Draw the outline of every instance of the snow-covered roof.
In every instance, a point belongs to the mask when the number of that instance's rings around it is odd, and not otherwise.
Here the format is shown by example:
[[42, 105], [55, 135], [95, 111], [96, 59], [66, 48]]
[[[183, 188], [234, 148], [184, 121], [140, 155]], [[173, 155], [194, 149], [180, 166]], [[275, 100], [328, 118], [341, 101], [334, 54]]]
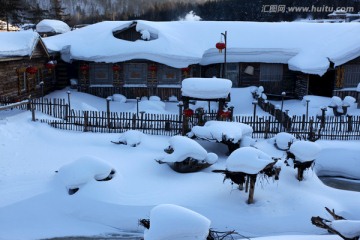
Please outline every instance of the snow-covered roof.
[[224, 21], [189, 21], [153, 22], [138, 20], [136, 27], [137, 32], [147, 31], [158, 37], [149, 41], [138, 40], [133, 42], [115, 38], [112, 32], [127, 28], [134, 22], [128, 21], [107, 21], [94, 24], [80, 29], [44, 39], [48, 48], [53, 51], [60, 51], [68, 45], [64, 59], [72, 59], [99, 62], [120, 62], [135, 59], [145, 59], [161, 63], [178, 68], [186, 67], [191, 64], [199, 64], [206, 65], [216, 63], [223, 63], [225, 54], [219, 52], [214, 45], [220, 41], [221, 32], [227, 31], [227, 62], [256, 62], [289, 64], [290, 69], [312, 74], [324, 74], [330, 66], [330, 61], [337, 66], [360, 56], [360, 25], [355, 23], [320, 23], [288, 22], [246, 22]]
[[69, 26], [64, 22], [59, 20], [49, 19], [45, 19], [41, 21], [36, 25], [36, 31], [40, 33], [45, 33], [49, 32], [54, 33], [59, 33], [57, 34], [69, 32], [71, 30]]
[[182, 96], [191, 97], [202, 99], [210, 99], [227, 98], [230, 93], [232, 85], [232, 81], [227, 79], [219, 78], [213, 77], [215, 78], [187, 78], [182, 81], [182, 89], [181, 87]]
[[39, 34], [35, 32], [29, 31], [21, 31], [19, 32], [0, 32], [0, 58], [14, 57], [21, 56], [31, 56], [34, 49], [40, 38]]

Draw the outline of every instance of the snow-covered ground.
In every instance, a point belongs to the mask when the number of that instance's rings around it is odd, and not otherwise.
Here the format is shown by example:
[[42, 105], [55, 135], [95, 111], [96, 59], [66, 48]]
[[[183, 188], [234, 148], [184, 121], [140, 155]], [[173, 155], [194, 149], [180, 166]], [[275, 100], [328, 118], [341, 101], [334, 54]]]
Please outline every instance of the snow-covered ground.
[[[215, 153], [219, 158], [212, 166], [199, 172], [183, 174], [177, 173], [165, 164], [160, 166], [155, 160], [164, 154], [164, 150], [169, 144], [170, 137], [143, 135], [139, 144], [135, 147], [110, 143], [119, 138], [119, 134], [107, 133], [74, 132], [55, 129], [46, 124], [31, 121], [31, 113], [27, 111], [0, 111], [0, 239], [40, 239], [64, 236], [88, 236], [125, 233], [129, 232], [143, 236], [144, 228], [138, 225], [139, 219], [149, 218], [152, 209], [161, 204], [172, 204], [187, 208], [202, 215], [210, 221], [210, 228], [219, 231], [229, 231], [234, 230], [243, 236], [264, 240], [281, 239], [312, 239], [317, 240], [342, 239], [310, 224], [311, 216], [317, 216], [332, 219], [323, 207], [335, 209], [336, 213], [350, 220], [360, 220], [359, 192], [340, 190], [324, 185], [317, 175], [343, 176], [360, 179], [360, 154], [359, 141], [316, 141], [322, 149], [316, 158], [314, 168], [305, 172], [303, 181], [299, 182], [296, 178], [296, 169], [282, 165], [279, 181], [274, 181], [260, 178], [256, 183], [254, 204], [246, 204], [247, 194], [239, 190], [227, 180], [223, 182], [224, 175], [211, 170], [226, 169], [227, 147], [220, 143], [196, 140], [206, 151]], [[63, 175], [59, 175], [63, 166], [86, 158], [94, 158], [115, 170], [113, 178], [108, 181], [97, 181], [96, 177], [98, 173], [86, 174], [86, 181], [80, 181], [79, 190], [70, 196], [64, 182]], [[252, 115], [253, 105], [249, 87], [242, 89], [232, 89], [231, 105], [235, 106], [235, 115]], [[71, 106], [75, 109], [91, 108], [101, 110], [106, 110], [106, 100], [72, 90], [71, 97]], [[275, 148], [273, 139], [257, 139], [255, 146], [271, 157], [285, 157], [285, 152]], [[312, 96], [309, 106], [309, 115], [316, 115], [319, 108], [330, 103], [330, 98], [323, 98]], [[111, 111], [136, 111], [136, 101], [130, 99], [126, 103], [111, 101]], [[306, 107], [300, 100], [289, 100], [284, 103], [286, 109], [297, 114], [305, 114]], [[177, 102], [166, 102], [162, 112], [178, 113]], [[66, 98], [68, 89], [52, 93], [48, 97]], [[350, 107], [353, 115], [360, 115], [360, 110], [355, 107]], [[36, 118], [48, 117], [37, 112]], [[257, 114], [267, 115], [258, 108]], [[149, 113], [152, 109], [143, 109]], [[155, 112], [161, 111], [156, 107]]]

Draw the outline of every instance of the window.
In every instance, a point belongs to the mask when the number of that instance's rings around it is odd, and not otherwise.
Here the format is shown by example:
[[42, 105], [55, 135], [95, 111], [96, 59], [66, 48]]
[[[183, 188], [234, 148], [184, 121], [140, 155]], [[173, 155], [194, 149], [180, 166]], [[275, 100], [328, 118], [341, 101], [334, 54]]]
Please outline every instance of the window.
[[226, 69], [227, 71], [226, 78], [232, 81], [232, 85], [233, 87], [237, 87], [238, 86], [239, 74], [239, 64], [237, 63], [227, 63]]
[[125, 64], [124, 67], [125, 76], [124, 80], [125, 84], [146, 84], [147, 78], [147, 64], [143, 63], [132, 63], [128, 64]]
[[282, 81], [283, 75], [283, 65], [281, 64], [260, 64], [260, 81]]
[[343, 87], [357, 87], [358, 83], [360, 83], [360, 65], [350, 64], [352, 65], [345, 65], [344, 68], [344, 83]]
[[19, 75], [19, 83], [20, 91], [23, 92], [27, 90], [27, 76], [25, 70], [23, 73], [22, 71]]
[[113, 80], [111, 64], [105, 64], [93, 63], [95, 64], [90, 64], [90, 84], [93, 85], [108, 85], [112, 86], [113, 84]]
[[160, 69], [158, 77], [158, 84], [160, 85], [169, 84], [180, 85], [181, 71], [182, 70], [174, 68], [166, 66], [164, 66], [164, 65], [160, 67]]

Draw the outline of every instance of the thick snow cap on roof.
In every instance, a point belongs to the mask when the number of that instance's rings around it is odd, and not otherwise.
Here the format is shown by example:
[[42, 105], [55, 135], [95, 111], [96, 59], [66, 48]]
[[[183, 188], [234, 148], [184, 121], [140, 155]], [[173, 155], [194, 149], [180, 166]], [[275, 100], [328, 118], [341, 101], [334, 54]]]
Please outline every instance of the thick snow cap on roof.
[[60, 51], [66, 46], [70, 46], [67, 59], [72, 59], [99, 62], [121, 62], [136, 59], [145, 59], [161, 63], [178, 68], [187, 67], [192, 64], [200, 64], [205, 65], [224, 62], [224, 51], [220, 54], [215, 46], [223, 32], [227, 30], [227, 62], [253, 62], [289, 64], [289, 68], [306, 73], [322, 75], [326, 72], [332, 62], [336, 66], [340, 65], [360, 56], [360, 23], [317, 23], [295, 22], [274, 22], [270, 23], [262, 22], [210, 21], [187, 21], [153, 22], [137, 20], [136, 30], [140, 33], [144, 32], [156, 35], [157, 39], [146, 41], [142, 40], [130, 41], [115, 38], [112, 32], [126, 29], [134, 22], [130, 21], [110, 21], [97, 23], [74, 31], [44, 39], [50, 51]]
[[182, 81], [182, 86], [181, 90], [182, 92], [182, 96], [197, 98], [202, 99], [210, 99], [227, 98], [231, 90], [232, 85], [232, 81], [222, 78], [218, 78], [215, 77], [211, 78], [187, 78]]
[[39, 34], [35, 32], [31, 31], [22, 31], [18, 32], [0, 32], [0, 58], [6, 57], [19, 56], [31, 56], [32, 53], [34, 49], [40, 38]]
[[47, 19], [45, 19], [41, 21], [36, 25], [36, 31], [40, 33], [48, 32], [61, 33], [65, 33], [70, 31], [71, 30], [69, 26], [64, 22], [59, 20]]

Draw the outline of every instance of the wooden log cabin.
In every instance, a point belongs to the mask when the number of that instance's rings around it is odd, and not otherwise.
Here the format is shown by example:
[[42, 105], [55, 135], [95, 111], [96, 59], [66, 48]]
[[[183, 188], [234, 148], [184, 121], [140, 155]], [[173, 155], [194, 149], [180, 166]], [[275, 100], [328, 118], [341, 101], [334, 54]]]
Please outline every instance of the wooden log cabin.
[[[231, 80], [234, 87], [263, 86], [268, 96], [280, 96], [282, 92], [286, 92], [288, 97], [300, 98], [305, 95], [334, 96], [357, 95], [356, 87], [360, 80], [360, 66], [359, 59], [360, 53], [357, 42], [360, 35], [360, 25], [341, 23], [300, 23], [208, 22], [204, 21], [196, 22], [152, 22], [140, 21], [111, 21], [94, 24], [69, 33], [44, 39], [47, 46], [51, 51], [60, 53], [63, 61], [69, 64], [69, 68], [76, 69], [67, 78], [78, 78], [78, 90], [106, 98], [115, 93], [121, 93], [129, 98], [156, 95], [165, 100], [172, 96], [180, 97], [181, 93], [180, 88], [182, 80], [189, 77], [223, 77]], [[221, 52], [215, 48], [216, 43], [225, 41], [221, 38], [223, 31], [227, 29], [226, 50]]]
[[40, 37], [37, 33], [30, 31], [26, 31], [22, 32], [0, 32], [0, 100], [10, 102], [19, 101], [32, 95], [32, 97], [38, 97], [53, 90], [56, 85], [55, 70], [54, 62], [48, 62], [51, 60], [48, 51]]

